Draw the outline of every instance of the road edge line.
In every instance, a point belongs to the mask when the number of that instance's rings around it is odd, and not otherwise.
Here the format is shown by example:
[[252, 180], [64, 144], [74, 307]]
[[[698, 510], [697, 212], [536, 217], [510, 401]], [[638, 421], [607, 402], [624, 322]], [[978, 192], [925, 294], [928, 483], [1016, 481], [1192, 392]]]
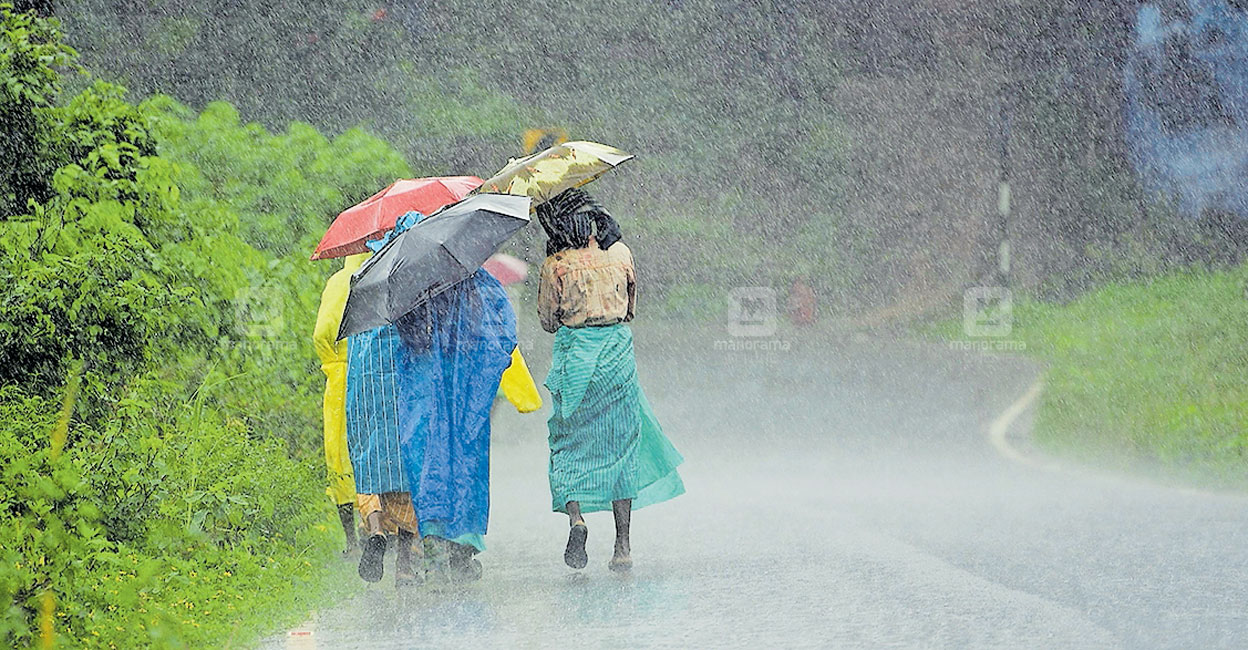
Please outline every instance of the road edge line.
[[[1044, 383], [1043, 377], [1039, 377], [1030, 385], [1028, 389], [990, 423], [986, 431], [986, 436], [994, 449], [1000, 456], [1018, 464], [1051, 472], [1064, 472], [1079, 471], [1077, 469], [1055, 461], [1042, 461], [1026, 455], [1011, 445], [1008, 439], [1008, 433], [1019, 416], [1032, 406], [1043, 392]], [[1229, 499], [1239, 501], [1248, 500], [1248, 495], [1232, 492], [1218, 491], [1179, 485], [1170, 485], [1148, 481], [1126, 474], [1103, 474], [1093, 471], [1093, 475], [1105, 480], [1180, 493], [1189, 496], [1206, 498]]]
[[986, 431], [988, 440], [998, 454], [1007, 459], [1021, 464], [1036, 468], [1051, 470], [1057, 469], [1054, 464], [1041, 462], [1027, 456], [1018, 450], [1008, 441], [1007, 434], [1014, 423], [1027, 409], [1031, 407], [1042, 393], [1044, 383], [1042, 378], [1038, 378], [1030, 386], [1027, 391], [1013, 402], [990, 423]]

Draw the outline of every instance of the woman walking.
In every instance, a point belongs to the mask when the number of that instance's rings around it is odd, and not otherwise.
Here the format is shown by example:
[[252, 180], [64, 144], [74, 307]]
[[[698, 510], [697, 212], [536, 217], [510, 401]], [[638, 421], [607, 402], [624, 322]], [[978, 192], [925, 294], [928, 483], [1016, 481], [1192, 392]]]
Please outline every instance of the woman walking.
[[400, 386], [398, 406], [401, 457], [418, 516], [425, 554], [437, 578], [457, 583], [481, 578], [482, 566], [473, 556], [484, 551], [489, 514], [489, 457], [491, 430], [490, 413], [501, 383], [504, 394], [521, 413], [539, 409], [542, 403], [517, 347], [516, 316], [500, 283], [484, 270], [477, 270], [474, 275], [417, 307], [395, 323], [405, 351], [403, 366], [411, 381]]
[[406, 371], [403, 362], [404, 352], [397, 327], [386, 325], [350, 337], [348, 341], [348, 358], [345, 408], [348, 448], [355, 486], [357, 508], [364, 519], [366, 531], [358, 571], [361, 578], [369, 582], [379, 582], [384, 574], [384, 558], [387, 548], [387, 531], [397, 530], [395, 571], [397, 586], [415, 584], [420, 579], [413, 566], [413, 546], [419, 535], [418, 523], [412, 504], [409, 485], [400, 451], [400, 421], [398, 415], [399, 389], [403, 384], [420, 380]]
[[328, 479], [327, 494], [334, 500], [346, 539], [345, 556], [357, 551], [355, 506], [357, 498], [348, 448], [345, 399], [346, 395], [348, 348], [347, 341], [336, 341], [349, 289], [350, 275], [362, 265], [367, 255], [354, 255], [344, 258], [344, 267], [332, 275], [326, 283], [317, 315], [313, 337], [316, 352], [321, 360], [321, 368], [326, 376], [326, 385], [323, 398], [323, 440]]
[[636, 283], [631, 250], [621, 242], [621, 231], [612, 217], [584, 191], [571, 188], [536, 209], [549, 240], [539, 286], [538, 307], [542, 328], [555, 334], [552, 366], [545, 383], [551, 394], [553, 410], [548, 422], [550, 454], [549, 475], [553, 510], [569, 515], [570, 533], [563, 559], [572, 569], [587, 566], [586, 540], [588, 532], [583, 513], [612, 509], [616, 532], [614, 552], [608, 567], [622, 572], [632, 568], [629, 534], [632, 509], [670, 499], [685, 492], [676, 468], [683, 459], [667, 440], [638, 383], [631, 331], [627, 324], [634, 316]]

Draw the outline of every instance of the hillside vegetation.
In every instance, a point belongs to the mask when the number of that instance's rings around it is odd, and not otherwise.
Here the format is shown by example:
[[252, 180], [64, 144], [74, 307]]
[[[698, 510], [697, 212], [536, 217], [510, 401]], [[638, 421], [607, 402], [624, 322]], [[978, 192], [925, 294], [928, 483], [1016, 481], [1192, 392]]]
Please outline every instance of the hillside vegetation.
[[121, 87], [90, 78], [78, 94], [63, 94], [66, 76], [75, 73], [75, 52], [64, 45], [58, 24], [0, 6], [0, 119], [24, 155], [6, 149], [0, 197], [0, 457], [0, 647], [30, 647], [50, 633], [62, 647], [209, 646], [244, 640], [284, 620], [341, 581], [335, 570], [341, 533], [323, 492], [325, 471], [318, 441], [320, 374], [308, 341], [323, 280], [333, 268], [308, 264], [306, 257], [332, 214], [411, 170], [398, 153], [372, 136], [351, 129], [330, 140], [309, 125], [296, 123], [277, 134], [241, 121], [234, 107], [218, 102], [198, 112], [164, 96], [132, 104]]
[[[644, 266], [648, 314], [662, 311], [686, 319], [716, 316], [734, 286], [770, 286], [783, 291], [802, 276], [816, 289], [825, 313], [837, 315], [989, 280], [1002, 230], [996, 214], [999, 171], [1012, 163], [1015, 209], [1007, 227], [1016, 244], [1017, 280], [1064, 298], [1107, 280], [1140, 275], [1202, 248], [1189, 232], [1166, 232], [1172, 224], [1140, 209], [1145, 199], [1132, 177], [1122, 133], [1121, 63], [1129, 43], [1131, 3], [1066, 1], [1006, 3], [663, 0], [590, 4], [556, 0], [536, 6], [514, 2], [269, 2], [262, 0], [167, 0], [157, 3], [68, 0], [57, 4], [87, 65], [143, 94], [166, 93], [198, 109], [220, 98], [234, 103], [245, 118], [279, 128], [290, 120], [305, 120], [332, 134], [361, 124], [402, 151], [418, 173], [489, 174], [521, 151], [521, 133], [533, 127], [560, 127], [573, 137], [605, 141], [640, 157], [591, 188], [622, 221]], [[540, 261], [540, 232], [532, 228], [518, 235], [511, 252]]]
[[[791, 12], [769, 3], [735, 5], [705, 1], [584, 4], [563, 1], [512, 11], [505, 4], [417, 3], [412, 4], [216, 2], [212, 0], [175, 0], [154, 5], [73, 0], [58, 5], [87, 64], [141, 93], [164, 92], [198, 107], [220, 98], [232, 101], [246, 118], [273, 125], [305, 119], [333, 133], [360, 124], [388, 140], [414, 164], [416, 173], [490, 174], [521, 152], [521, 132], [534, 127], [558, 127], [574, 137], [603, 141], [638, 154], [639, 158], [591, 188], [620, 219], [646, 262], [648, 309], [704, 318], [723, 306], [728, 288], [740, 285], [786, 287], [797, 275], [809, 275], [820, 288], [846, 290], [855, 281], [852, 249], [837, 202], [843, 141], [830, 93], [838, 75], [827, 47], [831, 23], [809, 7]], [[511, 250], [533, 262], [543, 257], [538, 228], [520, 233]]]

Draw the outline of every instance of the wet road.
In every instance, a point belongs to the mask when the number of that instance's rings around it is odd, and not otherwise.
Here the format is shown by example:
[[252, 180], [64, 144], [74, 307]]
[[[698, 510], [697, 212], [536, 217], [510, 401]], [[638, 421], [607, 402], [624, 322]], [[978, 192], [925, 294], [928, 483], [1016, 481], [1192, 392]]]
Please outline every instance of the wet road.
[[[1038, 371], [1024, 362], [924, 344], [846, 337], [791, 343], [789, 350], [731, 351], [714, 347], [725, 335], [689, 333], [681, 342], [636, 330], [642, 381], [669, 435], [687, 459], [682, 471], [689, 494], [634, 513], [634, 572], [623, 576], [607, 571], [612, 535], [609, 513], [588, 516], [590, 567], [578, 573], [562, 565], [567, 519], [548, 511], [544, 415], [498, 417], [493, 451], [492, 514], [482, 582], [451, 590], [396, 592], [389, 578], [337, 612], [312, 616], [296, 640], [278, 634], [266, 648], [548, 647], [1227, 648], [1248, 648], [1248, 499], [1187, 492], [1079, 471], [1054, 471], [1025, 466], [1001, 457], [984, 437], [987, 425], [1028, 389]], [[549, 340], [535, 337], [527, 351], [536, 376], [547, 368]], [[1026, 431], [1030, 415], [1025, 413], [1014, 429]]]

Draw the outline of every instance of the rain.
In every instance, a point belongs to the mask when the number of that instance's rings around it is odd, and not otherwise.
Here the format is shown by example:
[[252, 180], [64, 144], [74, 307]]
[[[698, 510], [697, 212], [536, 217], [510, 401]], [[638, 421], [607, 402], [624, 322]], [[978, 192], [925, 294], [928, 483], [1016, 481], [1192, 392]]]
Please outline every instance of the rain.
[[0, 472], [0, 647], [79, 648], [738, 648], [1244, 648], [1248, 643], [1248, 2], [1237, 0], [918, 0], [673, 0], [521, 3], [20, 0], [0, 6]]

